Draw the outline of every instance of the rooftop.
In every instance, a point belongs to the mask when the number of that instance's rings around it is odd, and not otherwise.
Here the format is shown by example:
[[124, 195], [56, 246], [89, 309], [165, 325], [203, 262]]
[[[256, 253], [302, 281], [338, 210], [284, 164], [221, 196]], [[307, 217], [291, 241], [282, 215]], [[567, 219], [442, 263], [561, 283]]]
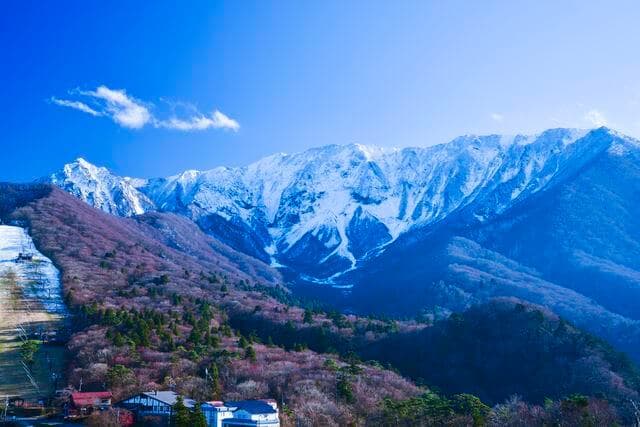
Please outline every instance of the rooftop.
[[[178, 394], [172, 391], [152, 391], [148, 392], [144, 392], [143, 394], [150, 397], [167, 404], [171, 406], [175, 405], [177, 401]], [[192, 408], [195, 406], [196, 402], [192, 399], [183, 396], [184, 404], [187, 408]]]
[[101, 400], [108, 399], [112, 399], [112, 393], [107, 391], [102, 392], [80, 392], [72, 393], [71, 396], [72, 400], [75, 405], [84, 406], [92, 405]]
[[267, 401], [263, 400], [244, 400], [242, 401], [226, 401], [225, 404], [228, 407], [232, 407], [247, 411], [252, 414], [272, 414], [277, 412]]

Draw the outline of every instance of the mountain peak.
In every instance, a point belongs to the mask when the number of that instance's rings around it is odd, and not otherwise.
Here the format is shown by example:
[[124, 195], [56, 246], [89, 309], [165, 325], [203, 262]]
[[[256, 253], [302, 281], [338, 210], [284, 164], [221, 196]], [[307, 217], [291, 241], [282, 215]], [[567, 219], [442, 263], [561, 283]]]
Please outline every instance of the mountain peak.
[[65, 166], [71, 167], [75, 167], [87, 170], [97, 171], [98, 170], [108, 170], [104, 167], [98, 166], [82, 157], [77, 157], [76, 159], [71, 162], [66, 164]]
[[74, 163], [76, 163], [83, 166], [94, 166], [94, 165], [86, 160], [82, 157], [79, 157], [75, 159]]
[[98, 167], [90, 162], [86, 160], [82, 157], [79, 157], [74, 160], [64, 165], [65, 168], [71, 168], [92, 169], [98, 169]]
[[153, 204], [148, 198], [138, 191], [137, 187], [147, 184], [145, 180], [138, 180], [116, 176], [104, 167], [99, 167], [79, 157], [74, 161], [65, 165], [62, 170], [50, 176], [49, 181], [58, 187], [100, 209], [118, 216], [129, 216], [141, 214], [148, 210], [153, 208]]

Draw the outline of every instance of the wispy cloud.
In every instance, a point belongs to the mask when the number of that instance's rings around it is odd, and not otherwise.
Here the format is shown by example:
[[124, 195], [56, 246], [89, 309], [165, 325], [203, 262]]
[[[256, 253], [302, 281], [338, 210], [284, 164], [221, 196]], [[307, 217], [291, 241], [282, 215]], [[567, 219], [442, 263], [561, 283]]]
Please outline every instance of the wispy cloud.
[[188, 114], [179, 116], [175, 114], [166, 117], [155, 111], [156, 107], [153, 103], [142, 101], [131, 96], [123, 89], [111, 89], [105, 86], [100, 86], [94, 90], [87, 91], [79, 90], [69, 91], [70, 96], [79, 97], [86, 102], [75, 99], [60, 99], [52, 96], [51, 101], [58, 105], [75, 109], [96, 117], [101, 116], [109, 117], [117, 124], [123, 127], [133, 129], [139, 129], [148, 125], [157, 128], [163, 128], [182, 131], [199, 131], [209, 129], [224, 129], [236, 131], [241, 127], [238, 122], [219, 111], [215, 110], [209, 115], [202, 114], [194, 106], [189, 106]]
[[193, 116], [187, 119], [182, 119], [174, 116], [166, 120], [157, 121], [156, 126], [165, 128], [185, 131], [204, 130], [209, 128], [222, 129], [227, 129], [237, 131], [241, 125], [237, 122], [216, 109], [210, 116], [199, 115]]
[[588, 111], [584, 116], [584, 120], [594, 126], [599, 127], [608, 125], [608, 121], [605, 117], [603, 113], [595, 109]]
[[491, 119], [497, 122], [503, 122], [504, 118], [504, 116], [503, 115], [499, 113], [494, 112], [490, 114]]
[[76, 109], [94, 116], [101, 116], [101, 113], [93, 109], [86, 104], [82, 102], [78, 101], [74, 101], [59, 99], [55, 97], [51, 97], [50, 101], [58, 105], [71, 108]]

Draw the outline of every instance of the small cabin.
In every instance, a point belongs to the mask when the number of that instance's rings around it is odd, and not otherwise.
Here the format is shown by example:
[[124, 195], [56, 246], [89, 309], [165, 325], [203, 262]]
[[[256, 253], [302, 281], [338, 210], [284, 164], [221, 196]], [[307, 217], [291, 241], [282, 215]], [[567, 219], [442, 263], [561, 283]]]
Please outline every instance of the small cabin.
[[201, 409], [209, 427], [237, 427], [241, 426], [262, 427], [279, 427], [280, 423], [277, 403], [270, 399], [260, 400], [226, 401], [227, 402], [217, 401], [208, 402], [201, 405]]

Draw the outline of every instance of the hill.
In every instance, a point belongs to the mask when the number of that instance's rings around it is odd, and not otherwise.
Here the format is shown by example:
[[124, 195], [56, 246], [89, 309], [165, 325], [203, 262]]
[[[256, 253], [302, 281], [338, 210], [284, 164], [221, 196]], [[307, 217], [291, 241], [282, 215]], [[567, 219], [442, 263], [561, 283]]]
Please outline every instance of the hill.
[[544, 308], [513, 299], [497, 299], [470, 309], [419, 331], [391, 335], [365, 348], [362, 353], [367, 358], [388, 360], [404, 374], [416, 378], [429, 379], [429, 383], [450, 394], [464, 392], [474, 393], [487, 403], [497, 403], [517, 394], [529, 402], [543, 404], [546, 397], [554, 399], [578, 393], [593, 396], [602, 396], [623, 405], [631, 399], [637, 400], [640, 387], [640, 372], [628, 358], [601, 340], [581, 331]]
[[[383, 397], [402, 399], [420, 394], [421, 390], [409, 381], [390, 371], [365, 365], [349, 376], [349, 399], [336, 396], [336, 384], [346, 363], [332, 355], [319, 355], [301, 345], [290, 351], [266, 341], [262, 345], [249, 331], [232, 328], [228, 321], [234, 313], [254, 313], [257, 307], [274, 312], [272, 317], [302, 323], [304, 310], [286, 306], [261, 291], [287, 295], [287, 291], [276, 283], [279, 274], [260, 262], [242, 255], [205, 235], [192, 223], [175, 215], [156, 213], [134, 219], [116, 217], [99, 211], [54, 188], [45, 191], [39, 186], [7, 186], [4, 220], [16, 220], [26, 224], [37, 247], [52, 260], [61, 271], [65, 299], [73, 317], [72, 335], [68, 345], [70, 359], [67, 380], [77, 387], [82, 380], [84, 390], [101, 389], [106, 384], [118, 398], [137, 391], [167, 387], [177, 383], [178, 390], [197, 399], [208, 400], [223, 395], [228, 399], [272, 397], [287, 403], [292, 418], [307, 423], [346, 424], [379, 412]], [[214, 378], [205, 376], [205, 368], [216, 373]]]

